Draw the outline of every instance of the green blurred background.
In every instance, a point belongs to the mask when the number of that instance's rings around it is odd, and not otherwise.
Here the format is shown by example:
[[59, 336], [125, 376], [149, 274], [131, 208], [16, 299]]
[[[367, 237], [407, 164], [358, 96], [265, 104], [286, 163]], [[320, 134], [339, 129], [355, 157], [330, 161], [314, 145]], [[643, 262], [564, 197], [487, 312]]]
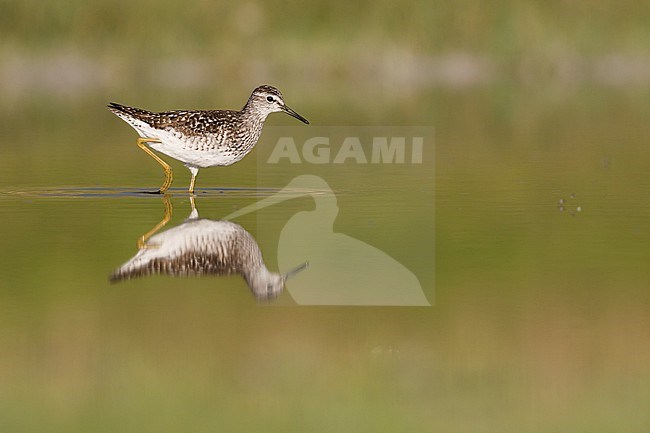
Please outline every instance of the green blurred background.
[[[650, 4], [636, 1], [356, 2], [68, 1], [0, 1], [0, 432], [274, 431], [637, 432], [650, 429], [650, 314], [650, 147]], [[241, 278], [182, 280], [159, 277], [110, 287], [105, 277], [135, 252], [135, 239], [159, 221], [163, 209], [159, 197], [76, 195], [69, 192], [89, 187], [150, 188], [162, 181], [159, 168], [134, 145], [135, 132], [104, 108], [110, 100], [156, 110], [179, 108], [240, 108], [255, 85], [276, 84], [292, 107], [317, 125], [432, 125], [435, 129], [435, 158], [428, 158], [415, 184], [432, 185], [436, 198], [419, 196], [412, 179], [395, 174], [359, 189], [354, 165], [327, 178], [338, 196], [341, 212], [334, 228], [385, 250], [417, 271], [433, 308], [333, 308], [257, 306]], [[258, 187], [256, 152], [234, 166], [201, 171], [197, 187]], [[255, 232], [255, 218], [266, 218], [279, 228], [292, 212], [310, 205], [306, 199], [241, 221], [258, 239], [268, 265], [274, 269], [274, 234]], [[411, 247], [422, 231], [423, 214], [386, 205], [410, 197], [424, 203], [435, 228], [435, 257]], [[234, 193], [196, 199], [202, 216], [216, 219], [256, 198]], [[190, 214], [187, 196], [175, 190], [173, 227]], [[186, 187], [190, 173], [173, 161], [178, 188]], [[292, 125], [293, 119], [274, 114], [267, 124]], [[280, 177], [272, 187], [282, 188], [287, 180]]]

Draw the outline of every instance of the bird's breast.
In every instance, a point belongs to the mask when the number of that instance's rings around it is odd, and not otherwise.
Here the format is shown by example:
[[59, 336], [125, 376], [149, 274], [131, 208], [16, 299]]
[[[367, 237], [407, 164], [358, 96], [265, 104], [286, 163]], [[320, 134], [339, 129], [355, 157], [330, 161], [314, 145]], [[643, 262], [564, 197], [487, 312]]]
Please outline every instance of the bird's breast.
[[260, 135], [247, 135], [236, 133], [217, 133], [189, 136], [173, 130], [169, 130], [157, 137], [162, 141], [158, 143], [150, 143], [153, 149], [189, 165], [204, 168], [214, 166], [223, 166], [230, 165], [240, 160], [253, 149]]

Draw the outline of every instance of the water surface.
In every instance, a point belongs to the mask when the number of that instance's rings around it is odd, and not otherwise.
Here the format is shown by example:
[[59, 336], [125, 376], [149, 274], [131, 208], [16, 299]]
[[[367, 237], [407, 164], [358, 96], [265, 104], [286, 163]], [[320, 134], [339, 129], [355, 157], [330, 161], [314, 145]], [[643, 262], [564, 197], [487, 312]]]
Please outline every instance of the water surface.
[[[137, 240], [160, 222], [166, 210], [162, 196], [141, 193], [156, 188], [163, 178], [159, 167], [136, 147], [133, 132], [105, 111], [99, 102], [72, 104], [61, 109], [45, 106], [14, 112], [0, 139], [0, 425], [3, 431], [87, 431], [98, 426], [115, 431], [241, 430], [340, 431], [643, 431], [650, 420], [639, 410], [650, 402], [649, 300], [650, 218], [650, 162], [647, 97], [610, 89], [587, 89], [569, 92], [493, 89], [473, 92], [451, 91], [424, 93], [415, 104], [379, 102], [364, 116], [364, 101], [345, 109], [346, 124], [373, 124], [432, 125], [435, 129], [435, 151], [416, 172], [404, 174], [404, 167], [360, 168], [352, 164], [326, 168], [298, 165], [280, 173], [258, 171], [265, 151], [255, 152], [235, 166], [202, 170], [197, 182], [196, 206], [202, 218], [218, 221], [245, 207], [280, 193], [296, 177], [309, 172], [325, 178], [339, 208], [331, 231], [385, 252], [415, 275], [430, 307], [300, 305], [287, 289], [273, 302], [259, 303], [242, 276], [187, 278], [158, 275], [111, 284], [108, 275], [138, 251]], [[287, 272], [279, 254], [282, 229], [298, 212], [316, 212], [318, 189], [235, 219], [256, 239], [268, 269]], [[180, 226], [191, 213], [188, 170], [172, 161], [177, 176], [170, 197], [174, 215], [161, 231]], [[316, 106], [301, 108], [317, 125], [340, 124], [340, 119]], [[275, 118], [269, 123], [287, 126], [287, 119]], [[309, 280], [308, 268], [294, 283]], [[259, 145], [273, 141], [268, 134]]]

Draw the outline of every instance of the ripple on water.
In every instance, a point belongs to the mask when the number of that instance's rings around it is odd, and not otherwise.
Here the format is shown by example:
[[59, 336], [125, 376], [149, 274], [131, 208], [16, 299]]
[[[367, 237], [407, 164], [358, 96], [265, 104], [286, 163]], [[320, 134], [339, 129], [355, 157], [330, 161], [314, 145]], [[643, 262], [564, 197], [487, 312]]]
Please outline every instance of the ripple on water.
[[[63, 198], [67, 199], [74, 198], [95, 198], [150, 197], [159, 197], [160, 195], [157, 191], [137, 188], [77, 187], [53, 187], [51, 188], [28, 188], [0, 190], [0, 198], [14, 198], [18, 197], [41, 198]], [[194, 193], [198, 197], [214, 197], [218, 196], [239, 197], [260, 197], [269, 196], [278, 193], [281, 189], [275, 188], [226, 187], [228, 188], [204, 188]], [[187, 189], [182, 188], [172, 188], [167, 191], [167, 194], [174, 195], [188, 195]]]

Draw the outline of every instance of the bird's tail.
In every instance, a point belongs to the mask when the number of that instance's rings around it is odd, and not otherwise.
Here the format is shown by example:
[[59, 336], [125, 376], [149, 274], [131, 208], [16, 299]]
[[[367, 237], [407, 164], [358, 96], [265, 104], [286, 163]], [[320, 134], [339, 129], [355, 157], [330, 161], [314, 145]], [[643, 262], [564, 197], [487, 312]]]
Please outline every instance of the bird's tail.
[[146, 121], [154, 114], [149, 111], [134, 107], [125, 106], [114, 102], [110, 102], [107, 107], [111, 111], [115, 114], [121, 117], [125, 116], [136, 119]]

